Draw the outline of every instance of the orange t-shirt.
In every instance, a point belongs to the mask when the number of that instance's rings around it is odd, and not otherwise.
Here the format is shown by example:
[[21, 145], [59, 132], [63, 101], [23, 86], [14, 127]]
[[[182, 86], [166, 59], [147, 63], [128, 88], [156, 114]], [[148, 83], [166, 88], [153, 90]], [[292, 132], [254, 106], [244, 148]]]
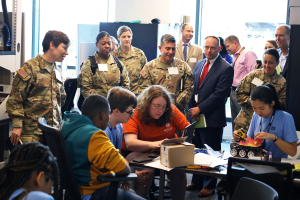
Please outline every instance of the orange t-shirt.
[[[133, 134], [138, 135], [138, 139], [140, 140], [147, 141], [157, 141], [169, 138], [177, 138], [176, 131], [177, 130], [183, 131], [190, 123], [187, 120], [184, 114], [182, 114], [176, 106], [172, 105], [172, 114], [173, 118], [171, 122], [169, 122], [162, 126], [157, 126], [154, 119], [150, 121], [148, 125], [144, 124], [143, 122], [139, 120], [137, 110], [134, 111], [134, 116], [130, 118], [128, 122], [125, 124], [123, 124], [123, 134], [127, 133], [128, 134]], [[122, 146], [121, 148], [128, 151], [128, 150], [125, 144], [125, 140], [123, 138], [122, 142]]]

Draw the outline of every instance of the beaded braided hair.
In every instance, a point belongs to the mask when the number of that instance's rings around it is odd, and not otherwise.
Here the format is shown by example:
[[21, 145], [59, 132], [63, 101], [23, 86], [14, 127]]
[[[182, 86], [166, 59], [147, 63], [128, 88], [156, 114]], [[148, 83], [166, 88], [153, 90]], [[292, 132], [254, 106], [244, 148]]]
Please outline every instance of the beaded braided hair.
[[[0, 199], [7, 200], [12, 195], [14, 191], [20, 188], [30, 179], [32, 172], [37, 171], [38, 173], [42, 171], [54, 181], [54, 191], [53, 196], [56, 200], [57, 197], [59, 184], [59, 173], [57, 164], [56, 159], [48, 148], [42, 144], [35, 142], [27, 143], [23, 145], [19, 145], [15, 147], [11, 154], [7, 163], [0, 171]], [[47, 178], [46, 181], [50, 181]]]

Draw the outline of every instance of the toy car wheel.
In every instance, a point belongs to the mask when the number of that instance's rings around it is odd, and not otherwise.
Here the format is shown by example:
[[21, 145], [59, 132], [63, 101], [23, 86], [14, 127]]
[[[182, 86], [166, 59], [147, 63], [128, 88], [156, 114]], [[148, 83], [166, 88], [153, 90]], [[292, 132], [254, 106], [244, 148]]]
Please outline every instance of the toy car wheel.
[[244, 150], [240, 150], [239, 153], [240, 158], [241, 157], [245, 157], [246, 155], [246, 151]]
[[231, 149], [230, 153], [231, 153], [232, 156], [237, 156], [238, 153], [236, 149]]
[[256, 156], [254, 155], [256, 154], [252, 151], [249, 151], [247, 155], [249, 158], [252, 157]]

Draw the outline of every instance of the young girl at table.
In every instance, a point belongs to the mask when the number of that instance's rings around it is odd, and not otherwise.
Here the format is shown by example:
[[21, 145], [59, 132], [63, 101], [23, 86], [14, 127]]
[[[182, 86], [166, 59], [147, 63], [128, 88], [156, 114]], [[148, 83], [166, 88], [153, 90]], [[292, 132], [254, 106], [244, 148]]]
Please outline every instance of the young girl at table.
[[37, 142], [29, 143], [21, 145], [16, 146], [11, 153], [7, 163], [0, 171], [0, 200], [36, 200], [40, 199], [47, 200], [53, 200], [58, 198], [59, 176], [58, 170], [58, 166], [55, 158], [49, 149], [49, 148]]
[[[298, 139], [297, 137], [296, 130], [293, 117], [288, 113], [281, 110], [280, 104], [277, 95], [276, 91], [273, 85], [269, 84], [256, 87], [251, 94], [250, 98], [252, 106], [254, 112], [249, 129], [246, 136], [256, 139], [264, 139], [263, 146], [264, 149], [272, 153], [273, 157], [280, 158], [287, 158], [288, 155], [292, 156], [296, 155], [297, 151], [297, 143]], [[238, 140], [238, 135], [234, 132], [234, 138]]]

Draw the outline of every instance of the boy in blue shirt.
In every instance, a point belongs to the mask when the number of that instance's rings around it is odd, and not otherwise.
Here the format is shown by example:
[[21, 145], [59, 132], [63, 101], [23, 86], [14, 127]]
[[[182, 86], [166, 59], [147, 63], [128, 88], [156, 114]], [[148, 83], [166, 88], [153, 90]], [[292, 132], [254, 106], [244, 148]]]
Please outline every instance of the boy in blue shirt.
[[134, 108], [136, 107], [137, 103], [137, 99], [135, 95], [135, 94], [128, 90], [121, 87], [113, 87], [113, 88], [109, 90], [107, 98], [109, 102], [111, 110], [109, 123], [106, 129], [105, 128], [105, 132], [111, 141], [114, 146], [118, 149], [121, 150], [123, 128], [122, 123], [127, 123], [130, 118], [133, 114]]
[[[137, 99], [134, 93], [128, 90], [121, 87], [114, 87], [108, 91], [107, 98], [109, 102], [111, 110], [109, 123], [105, 131], [112, 144], [113, 144], [117, 150], [118, 148], [121, 152], [121, 147], [123, 136], [123, 128], [122, 123], [127, 123], [129, 119], [133, 116], [134, 109], [137, 105]], [[134, 172], [138, 175], [138, 179], [136, 182], [136, 187], [140, 190], [146, 186], [149, 179], [149, 170], [137, 170]], [[128, 190], [130, 186], [128, 182], [121, 182], [122, 186], [121, 188]]]

